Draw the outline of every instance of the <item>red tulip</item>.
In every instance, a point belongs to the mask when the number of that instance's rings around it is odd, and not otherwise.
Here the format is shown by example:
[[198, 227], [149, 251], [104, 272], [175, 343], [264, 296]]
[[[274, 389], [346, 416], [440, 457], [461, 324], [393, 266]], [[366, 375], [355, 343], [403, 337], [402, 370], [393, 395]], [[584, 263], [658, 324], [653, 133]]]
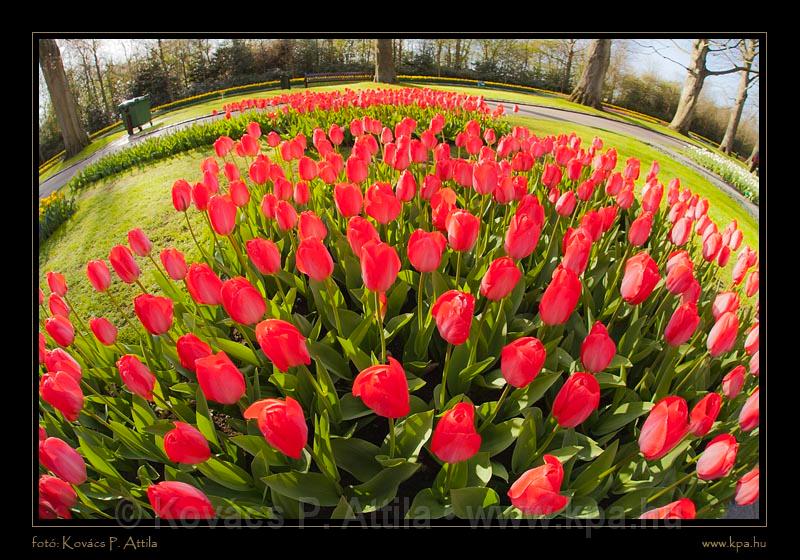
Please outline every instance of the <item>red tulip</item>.
[[250, 260], [261, 274], [268, 275], [274, 274], [281, 269], [281, 254], [274, 242], [261, 238], [255, 238], [247, 241], [246, 246], [246, 251]]
[[379, 364], [367, 368], [361, 371], [354, 380], [352, 392], [353, 396], [360, 397], [366, 406], [373, 410], [377, 415], [389, 418], [399, 418], [407, 415], [410, 410], [410, 399], [407, 379], [402, 365], [390, 356], [388, 365]]
[[759, 410], [759, 389], [757, 386], [755, 390], [747, 399], [741, 411], [738, 419], [740, 427], [744, 432], [748, 432], [756, 428], [759, 424], [760, 411]]
[[759, 359], [759, 351], [756, 351], [752, 356], [749, 362], [749, 370], [753, 376], [758, 377], [759, 375], [760, 364]]
[[626, 302], [631, 305], [637, 305], [645, 301], [652, 292], [660, 278], [658, 267], [654, 260], [646, 253], [642, 252], [628, 259], [625, 265], [625, 270], [623, 279], [621, 285], [621, 295]]
[[209, 201], [208, 209], [208, 213], [213, 229], [218, 235], [225, 236], [230, 235], [235, 229], [237, 209], [230, 195], [213, 195]]
[[111, 280], [111, 276], [105, 261], [100, 259], [101, 260], [92, 260], [87, 263], [86, 272], [88, 278], [94, 289], [99, 292], [103, 292], [110, 286]]
[[696, 513], [696, 509], [694, 504], [689, 498], [681, 498], [662, 507], [647, 511], [640, 516], [639, 519], [695, 519]]
[[395, 188], [396, 197], [403, 202], [407, 202], [413, 199], [417, 190], [417, 184], [413, 174], [407, 170], [406, 170], [401, 173]]
[[478, 194], [482, 195], [491, 194], [496, 188], [499, 180], [497, 163], [492, 161], [488, 161], [475, 164], [472, 170], [472, 187]]
[[281, 139], [277, 132], [271, 130], [266, 136], [268, 145], [273, 148], [277, 147], [281, 143]]
[[481, 282], [480, 289], [480, 294], [492, 301], [498, 301], [508, 296], [514, 289], [522, 276], [522, 272], [517, 267], [513, 259], [509, 257], [501, 257], [494, 260], [489, 266]]
[[116, 341], [118, 330], [108, 319], [100, 317], [102, 318], [94, 318], [90, 320], [90, 328], [98, 341], [107, 346], [112, 346]]
[[213, 193], [206, 184], [202, 182], [197, 182], [192, 189], [192, 198], [198, 211], [207, 211], [209, 200]]
[[670, 241], [678, 246], [682, 246], [687, 242], [692, 231], [692, 221], [687, 218], [680, 218], [674, 224], [670, 232]]
[[325, 281], [333, 271], [333, 262], [330, 254], [324, 244], [318, 238], [309, 238], [301, 241], [296, 252], [296, 265], [298, 270], [316, 281], [321, 282]]
[[224, 158], [233, 147], [234, 143], [230, 137], [226, 136], [220, 136], [214, 143], [214, 147], [216, 155], [221, 158]]
[[192, 188], [186, 180], [182, 179], [178, 179], [173, 184], [171, 193], [173, 205], [176, 211], [185, 212], [188, 208], [192, 201]]
[[114, 270], [123, 282], [130, 284], [138, 280], [140, 274], [140, 270], [129, 249], [125, 246], [121, 245], [117, 245], [111, 249], [109, 256], [109, 260]]
[[148, 487], [147, 492], [149, 501], [156, 515], [163, 519], [213, 519], [216, 515], [214, 507], [208, 498], [202, 491], [187, 483], [176, 481], [165, 481]]
[[348, 180], [352, 183], [360, 184], [362, 182], [368, 177], [368, 163], [359, 158], [352, 155], [347, 159], [345, 167]]
[[709, 235], [703, 237], [702, 254], [703, 258], [708, 262], [711, 262], [715, 260], [719, 254], [722, 244], [722, 239], [719, 233], [714, 232]]
[[154, 296], [149, 294], [141, 294], [134, 299], [134, 310], [137, 316], [146, 330], [152, 334], [158, 335], [166, 333], [171, 328], [173, 320], [173, 301], [167, 297]]
[[363, 196], [361, 190], [357, 185], [350, 183], [337, 183], [334, 188], [334, 200], [337, 209], [341, 215], [347, 218], [360, 214], [363, 203]]
[[212, 269], [206, 264], [199, 264], [195, 263], [190, 265], [185, 280], [189, 293], [195, 302], [199, 304], [210, 305], [218, 305], [222, 303], [221, 292], [222, 282]]
[[60, 315], [56, 315], [45, 319], [45, 329], [52, 339], [58, 344], [63, 347], [68, 347], [73, 343], [75, 336], [74, 328], [70, 321], [65, 317]]
[[317, 162], [306, 156], [302, 156], [298, 162], [298, 172], [301, 179], [305, 181], [310, 181], [317, 177], [318, 171]]
[[397, 219], [401, 212], [402, 208], [402, 202], [395, 195], [391, 187], [388, 183], [376, 183], [367, 190], [364, 203], [364, 209], [367, 215], [371, 217], [381, 224], [386, 224]]
[[732, 291], [725, 292], [722, 292], [717, 295], [712, 305], [712, 313], [716, 321], [724, 314], [728, 312], [735, 312], [739, 307], [739, 297], [737, 293]]
[[[250, 200], [250, 193], [245, 183], [237, 178], [237, 180], [233, 180], [230, 184], [229, 189], [231, 199], [235, 206], [241, 208], [247, 206]], [[227, 163], [226, 168], [227, 170]]]
[[501, 371], [506, 382], [516, 388], [524, 388], [533, 381], [540, 372], [546, 359], [546, 351], [542, 342], [533, 337], [522, 337], [504, 346], [501, 352]]
[[432, 307], [431, 312], [436, 322], [440, 336], [450, 344], [457, 345], [465, 343], [469, 336], [474, 310], [475, 298], [470, 294], [455, 290], [451, 290], [441, 294]]
[[67, 318], [69, 317], [70, 309], [67, 303], [59, 296], [55, 293], [51, 293], [48, 298], [48, 305], [51, 315], [59, 315]]
[[666, 342], [675, 348], [687, 342], [695, 332], [700, 321], [696, 305], [694, 302], [689, 301], [682, 304], [676, 309], [666, 327], [664, 335]]
[[379, 234], [371, 222], [359, 216], [354, 216], [348, 221], [347, 232], [347, 238], [350, 246], [356, 257], [360, 259], [363, 246], [368, 242], [373, 240], [379, 242], [380, 240]]
[[709, 393], [697, 403], [692, 410], [689, 417], [690, 422], [688, 431], [697, 437], [704, 437], [710, 430], [720, 411], [722, 403], [722, 397], [717, 393]]
[[164, 450], [171, 461], [176, 463], [189, 464], [195, 464], [202, 463], [209, 459], [211, 455], [210, 449], [207, 440], [199, 430], [193, 426], [183, 422], [174, 421], [175, 428], [164, 434]]
[[567, 505], [569, 498], [560, 494], [561, 486], [564, 474], [561, 462], [555, 457], [551, 455], [544, 455], [544, 465], [526, 471], [520, 478], [515, 481], [508, 491], [508, 495], [513, 505], [524, 513], [531, 515], [547, 515], [555, 513], [561, 510]]
[[265, 399], [256, 402], [246, 409], [243, 415], [245, 419], [256, 419], [260, 430], [269, 444], [291, 458], [299, 459], [307, 443], [308, 429], [300, 403], [288, 395], [285, 400], [277, 399]]
[[39, 386], [41, 398], [53, 407], [61, 412], [69, 422], [76, 421], [83, 406], [84, 398], [79, 382], [70, 373], [62, 371], [48, 372], [42, 375]]
[[460, 402], [443, 414], [433, 432], [430, 448], [433, 454], [443, 462], [452, 464], [468, 460], [478, 453], [482, 439], [474, 426], [475, 409], [474, 405], [464, 402]]
[[262, 198], [260, 206], [261, 211], [264, 216], [270, 219], [276, 219], [276, 208], [278, 200], [273, 194], [267, 193]]
[[744, 379], [746, 371], [744, 365], [739, 365], [734, 368], [723, 377], [722, 384], [722, 390], [724, 395], [729, 399], [734, 399], [740, 392], [744, 384]]
[[733, 312], [724, 312], [717, 320], [708, 335], [707, 342], [707, 347], [712, 357], [716, 357], [729, 351], [734, 347], [738, 333], [739, 322], [737, 315]]
[[285, 232], [294, 228], [298, 218], [297, 213], [293, 206], [285, 200], [278, 200], [275, 206], [275, 219], [280, 230]]
[[591, 373], [577, 372], [572, 374], [561, 388], [553, 403], [552, 414], [561, 427], [572, 428], [584, 422], [599, 406], [600, 394], [599, 383]]
[[207, 357], [213, 353], [211, 347], [200, 339], [194, 333], [188, 333], [178, 338], [176, 348], [180, 361], [182, 367], [193, 372], [195, 371], [195, 361], [199, 358]]
[[732, 434], [721, 434], [710, 441], [697, 462], [697, 474], [699, 479], [708, 481], [722, 478], [728, 474], [734, 465], [738, 449], [738, 443]]
[[40, 331], [38, 334], [38, 340], [39, 360], [39, 364], [43, 363], [45, 359], [46, 349], [46, 341], [44, 336]]
[[225, 353], [221, 351], [216, 354], [212, 354], [195, 360], [195, 369], [198, 382], [203, 393], [207, 400], [213, 401], [222, 404], [234, 404], [244, 396], [246, 389], [244, 377]]
[[754, 503], [759, 497], [760, 468], [757, 466], [741, 477], [737, 484], [736, 488], [735, 501], [738, 506], [745, 506]]
[[132, 251], [139, 256], [148, 256], [152, 248], [152, 243], [143, 231], [139, 228], [134, 228], [128, 232], [127, 236], [129, 245]]
[[669, 452], [681, 441], [688, 431], [688, 407], [686, 402], [683, 398], [676, 396], [668, 396], [658, 402], [650, 411], [648, 416], [641, 429], [638, 442], [640, 450], [645, 458], [650, 461], [658, 460]]
[[48, 272], [46, 276], [47, 282], [49, 287], [51, 291], [61, 297], [64, 297], [66, 294], [68, 289], [66, 281], [64, 275], [60, 273], [52, 272]]
[[548, 325], [557, 325], [566, 322], [574, 310], [580, 297], [582, 288], [580, 281], [574, 272], [560, 265], [555, 270], [551, 280], [543, 294], [539, 306], [539, 313], [543, 322]]
[[266, 304], [260, 292], [244, 277], [235, 277], [224, 282], [220, 292], [224, 309], [235, 322], [246, 325], [256, 324], [266, 313]]
[[467, 211], [458, 209], [450, 212], [445, 221], [449, 245], [453, 250], [462, 252], [471, 250], [477, 239], [481, 222], [478, 218]]
[[49, 437], [39, 444], [39, 460], [45, 468], [61, 479], [71, 484], [80, 485], [87, 481], [86, 465], [82, 456], [65, 442], [57, 437]]
[[609, 365], [616, 354], [616, 344], [610, 336], [605, 326], [599, 321], [596, 321], [592, 328], [582, 343], [580, 355], [582, 363], [587, 370], [594, 373], [605, 370]]
[[568, 216], [573, 212], [576, 206], [577, 202], [575, 195], [573, 191], [565, 191], [558, 199], [555, 204], [555, 211], [561, 216]]
[[720, 268], [724, 268], [728, 264], [731, 253], [730, 249], [727, 245], [723, 245], [719, 252], [717, 256], [717, 263]]
[[447, 245], [447, 241], [443, 235], [439, 232], [426, 232], [420, 229], [416, 229], [410, 236], [407, 247], [407, 253], [411, 264], [418, 272], [431, 272], [437, 269], [440, 265], [443, 252]]
[[319, 239], [320, 241], [324, 240], [328, 233], [325, 225], [321, 218], [312, 211], [305, 211], [300, 214], [298, 232], [299, 238], [302, 240], [313, 237]]
[[521, 213], [518, 211], [512, 218], [506, 233], [504, 246], [507, 254], [512, 258], [519, 260], [526, 258], [532, 253], [538, 243], [541, 230], [541, 223], [533, 216], [527, 213]]
[[311, 364], [311, 358], [306, 345], [306, 339], [295, 326], [288, 322], [277, 319], [268, 319], [259, 323], [255, 330], [257, 341], [266, 355], [280, 371], [285, 372], [291, 367]]
[[694, 279], [693, 269], [690, 260], [688, 265], [681, 263], [677, 264], [669, 269], [666, 279], [666, 287], [669, 292], [675, 295], [679, 295], [685, 292], [691, 286]]
[[375, 292], [385, 292], [393, 285], [401, 266], [400, 259], [394, 247], [379, 241], [368, 241], [361, 247], [361, 264], [362, 278], [366, 289]]
[[38, 485], [39, 497], [39, 517], [42, 519], [54, 519], [58, 518], [71, 519], [72, 517], [70, 509], [76, 505], [77, 501], [77, 494], [70, 484], [58, 478], [46, 475], [42, 475], [39, 479]]
[[45, 351], [44, 362], [48, 372], [65, 372], [71, 375], [76, 381], [80, 382], [82, 375], [81, 365], [67, 352], [60, 348], [56, 348], [51, 351]]
[[155, 384], [156, 378], [144, 364], [134, 355], [128, 354], [121, 357], [116, 363], [121, 379], [129, 390], [133, 393], [147, 400], [153, 400], [153, 391]]
[[178, 250], [174, 248], [166, 248], [160, 254], [160, 259], [167, 273], [172, 279], [177, 281], [182, 280], [186, 277], [188, 270], [184, 255]]
[[565, 244], [564, 256], [561, 263], [563, 267], [569, 269], [577, 275], [582, 275], [588, 264], [593, 240], [591, 235], [582, 225], [571, 234]]
[[433, 175], [426, 175], [423, 180], [422, 186], [420, 190], [420, 196], [425, 200], [430, 200], [433, 195], [440, 190], [442, 186], [442, 182], [437, 176]]

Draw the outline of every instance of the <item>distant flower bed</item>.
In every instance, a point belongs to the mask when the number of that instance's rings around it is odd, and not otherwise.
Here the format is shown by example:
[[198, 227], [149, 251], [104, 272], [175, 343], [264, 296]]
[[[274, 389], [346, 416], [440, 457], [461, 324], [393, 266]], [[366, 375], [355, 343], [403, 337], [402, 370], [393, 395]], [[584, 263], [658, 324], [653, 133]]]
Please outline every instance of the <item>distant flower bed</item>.
[[57, 191], [39, 200], [39, 241], [41, 242], [48, 238], [58, 227], [74, 214], [76, 205], [74, 199], [70, 196], [66, 195], [61, 191]]
[[754, 203], [758, 204], [760, 183], [759, 178], [741, 165], [726, 157], [702, 148], [696, 147], [683, 152], [690, 158], [705, 168], [715, 173], [728, 183], [735, 187], [739, 192]]

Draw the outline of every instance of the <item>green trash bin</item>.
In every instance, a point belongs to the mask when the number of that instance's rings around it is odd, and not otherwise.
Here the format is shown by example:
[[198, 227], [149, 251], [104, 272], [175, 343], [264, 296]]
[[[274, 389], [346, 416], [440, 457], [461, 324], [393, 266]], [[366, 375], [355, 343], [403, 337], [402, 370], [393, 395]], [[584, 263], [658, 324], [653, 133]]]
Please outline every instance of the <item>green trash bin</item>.
[[149, 95], [145, 95], [123, 101], [118, 107], [122, 120], [125, 125], [129, 135], [134, 135], [133, 129], [138, 127], [141, 133], [143, 125], [149, 122], [152, 127], [152, 121]]

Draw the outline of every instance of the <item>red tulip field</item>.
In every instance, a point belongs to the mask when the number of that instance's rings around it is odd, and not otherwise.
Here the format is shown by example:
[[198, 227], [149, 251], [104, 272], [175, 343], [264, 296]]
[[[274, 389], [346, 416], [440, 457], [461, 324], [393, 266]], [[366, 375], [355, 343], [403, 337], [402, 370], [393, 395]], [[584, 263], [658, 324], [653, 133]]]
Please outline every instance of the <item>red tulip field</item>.
[[[502, 118], [507, 107], [489, 107], [482, 97], [424, 88], [372, 89], [283, 94], [219, 107], [219, 133], [193, 177], [172, 177], [172, 206], [195, 242], [189, 246], [157, 246], [144, 229], [133, 229], [110, 251], [84, 264], [94, 298], [133, 312], [133, 341], [123, 341], [110, 318], [77, 313], [61, 270], [49, 271], [39, 293], [39, 519], [118, 519], [122, 509], [142, 520], [351, 518], [384, 510], [401, 519], [706, 519], [723, 517], [731, 504], [753, 504], [759, 497], [759, 254], [746, 242], [736, 222], [714, 223], [706, 200], [677, 178], [661, 179], [659, 161], [625, 160], [600, 136], [587, 143], [567, 127], [559, 135], [539, 136]], [[139, 294], [129, 302], [112, 296], [109, 285], [120, 282], [138, 287]], [[155, 268], [157, 292], [140, 281], [145, 261]]]

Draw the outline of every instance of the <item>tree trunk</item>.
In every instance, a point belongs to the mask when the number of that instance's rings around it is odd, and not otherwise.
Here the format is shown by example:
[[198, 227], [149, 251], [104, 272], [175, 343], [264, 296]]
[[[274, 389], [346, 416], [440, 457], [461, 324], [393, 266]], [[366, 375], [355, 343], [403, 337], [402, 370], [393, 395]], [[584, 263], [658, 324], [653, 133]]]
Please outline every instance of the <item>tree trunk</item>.
[[403, 63], [402, 59], [403, 53], [403, 39], [399, 39], [398, 42], [398, 55], [397, 59], [398, 61], [396, 66], [398, 70], [399, 71]]
[[570, 101], [600, 109], [602, 108], [602, 92], [605, 76], [610, 63], [611, 39], [594, 39], [589, 47], [587, 63], [577, 85], [569, 98]]
[[750, 173], [757, 171], [760, 157], [759, 156], [759, 149], [760, 139], [757, 138], [754, 146], [750, 156], [747, 161], [749, 168]]
[[455, 61], [454, 65], [456, 70], [461, 70], [462, 54], [461, 47], [462, 49], [461, 39], [456, 39], [455, 46], [455, 51], [454, 55]]
[[94, 61], [94, 65], [97, 76], [100, 91], [103, 102], [103, 104], [107, 114], [111, 114], [111, 109], [106, 93], [102, 75], [97, 54], [97, 48], [96, 44], [92, 43], [92, 53]]
[[698, 39], [693, 42], [691, 58], [677, 109], [669, 127], [683, 134], [688, 134], [703, 85], [707, 75], [706, 60], [709, 47], [708, 39]]
[[569, 88], [569, 83], [572, 66], [574, 55], [574, 50], [575, 44], [574, 40], [570, 40], [570, 44], [568, 54], [565, 71], [563, 78], [562, 88], [561, 89], [562, 93], [566, 92]]
[[731, 112], [723, 139], [720, 145], [720, 149], [725, 153], [730, 153], [732, 150], [743, 109], [747, 96], [750, 80], [751, 69], [757, 52], [757, 41], [749, 41], [743, 51], [743, 68], [740, 72], [740, 80], [734, 105]]
[[375, 69], [375, 81], [381, 83], [394, 83], [396, 79], [396, 75], [393, 60], [392, 39], [375, 39], [376, 46]]
[[437, 40], [436, 62], [437, 70], [437, 76], [441, 76], [441, 62], [443, 46], [443, 40]]
[[166, 59], [163, 48], [162, 39], [157, 39], [158, 48], [159, 52], [159, 56], [165, 77], [167, 90], [166, 93], [167, 97], [170, 101], [174, 99], [172, 91], [171, 82], [169, 71], [168, 67], [166, 63]]
[[88, 137], [80, 122], [77, 106], [72, 93], [69, 88], [59, 49], [54, 39], [39, 39], [39, 54], [40, 62], [64, 143], [67, 158], [75, 155], [88, 145]]

